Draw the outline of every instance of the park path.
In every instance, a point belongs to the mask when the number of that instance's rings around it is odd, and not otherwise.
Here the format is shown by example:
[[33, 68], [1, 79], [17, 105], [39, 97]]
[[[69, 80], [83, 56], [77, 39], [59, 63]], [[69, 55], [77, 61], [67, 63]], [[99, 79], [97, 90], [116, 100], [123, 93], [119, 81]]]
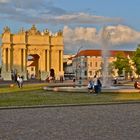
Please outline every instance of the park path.
[[58, 107], [35, 108], [17, 109], [6, 109], [0, 110], [0, 140], [140, 140], [140, 104], [136, 103], [137, 104], [125, 104], [103, 105], [80, 106]]

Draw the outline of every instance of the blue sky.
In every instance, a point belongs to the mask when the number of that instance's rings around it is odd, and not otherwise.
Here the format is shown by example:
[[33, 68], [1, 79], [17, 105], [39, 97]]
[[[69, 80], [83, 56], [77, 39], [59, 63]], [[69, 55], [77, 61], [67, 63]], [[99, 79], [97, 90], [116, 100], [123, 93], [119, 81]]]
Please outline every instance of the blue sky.
[[[2, 33], [5, 26], [9, 26], [13, 33], [18, 32], [22, 27], [26, 30], [30, 28], [34, 23], [40, 31], [41, 31], [47, 28], [52, 32], [56, 32], [61, 29], [65, 32], [66, 36], [66, 40], [68, 40], [69, 34], [72, 32], [77, 35], [77, 29], [81, 33], [86, 27], [86, 31], [90, 33], [90, 34], [94, 32], [94, 27], [98, 32], [105, 26], [117, 26], [113, 28], [117, 31], [123, 28], [128, 31], [130, 29], [132, 33], [128, 35], [128, 38], [134, 34], [133, 31], [140, 32], [140, 16], [139, 12], [140, 0], [0, 0], [0, 34]], [[69, 47], [71, 46], [65, 40], [65, 44], [67, 51], [70, 51]], [[74, 43], [77, 47], [77, 50], [80, 44]], [[126, 27], [118, 26], [119, 25], [127, 26]], [[89, 43], [87, 38], [86, 43]], [[78, 36], [79, 39], [83, 38]], [[71, 40], [68, 41], [71, 42]], [[140, 35], [135, 35], [138, 36]]]
[[123, 20], [122, 23], [130, 26], [138, 30], [140, 30], [140, 17], [139, 13], [140, 9], [139, 7], [140, 5], [140, 1], [138, 0], [72, 0], [68, 1], [64, 0], [59, 0], [57, 4], [56, 5], [63, 7], [65, 7], [65, 9], [69, 9], [69, 11], [83, 12], [93, 14], [91, 15], [96, 15], [101, 16], [113, 18], [120, 18]]
[[[14, 33], [15, 32], [22, 26], [29, 29], [32, 24], [36, 24], [38, 28], [42, 29], [48, 27], [50, 30], [55, 31], [59, 30], [59, 28], [63, 28], [64, 25], [68, 25], [72, 27], [78, 26], [89, 27], [96, 27], [97, 29], [103, 26], [103, 25], [107, 25], [124, 24], [129, 26], [136, 30], [140, 31], [140, 17], [139, 12], [140, 0], [68, 0], [23, 0], [0, 0], [0, 21], [1, 19], [0, 26], [0, 34], [2, 31], [3, 27], [8, 25]], [[60, 21], [55, 21], [57, 20], [52, 18], [54, 17], [68, 15], [74, 15], [75, 13], [75, 17], [79, 15], [79, 13], [84, 13], [88, 15], [87, 20], [91, 17], [92, 21], [88, 21], [87, 23], [80, 21], [79, 22], [73, 19], [70, 23], [65, 21], [67, 19], [64, 19]], [[95, 22], [93, 21], [95, 17], [93, 16], [99, 16], [101, 19]], [[110, 22], [108, 19], [108, 23], [105, 19], [102, 18], [110, 18]]]

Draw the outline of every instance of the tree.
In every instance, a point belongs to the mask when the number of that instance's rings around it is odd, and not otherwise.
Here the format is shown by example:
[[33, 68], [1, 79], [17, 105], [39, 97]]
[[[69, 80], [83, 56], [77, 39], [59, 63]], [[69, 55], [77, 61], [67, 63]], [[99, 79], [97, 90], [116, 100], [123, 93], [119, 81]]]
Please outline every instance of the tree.
[[127, 74], [132, 72], [132, 69], [129, 62], [130, 60], [126, 57], [124, 53], [122, 52], [123, 53], [118, 53], [116, 56], [116, 61], [113, 62], [113, 64], [114, 68], [118, 70], [118, 75], [124, 74], [123, 73], [124, 69], [125, 71], [126, 76], [125, 74], [126, 77], [127, 75]]
[[136, 74], [139, 75], [140, 75], [140, 45], [138, 45], [138, 47], [134, 53], [133, 58], [132, 56], [132, 60], [136, 70]]

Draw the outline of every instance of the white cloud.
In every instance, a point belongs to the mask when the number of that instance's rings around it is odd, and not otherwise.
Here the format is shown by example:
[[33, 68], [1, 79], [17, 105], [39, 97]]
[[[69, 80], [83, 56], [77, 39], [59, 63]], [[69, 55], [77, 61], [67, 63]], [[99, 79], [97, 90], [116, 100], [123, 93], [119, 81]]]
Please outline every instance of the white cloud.
[[114, 23], [118, 23], [122, 22], [122, 19], [120, 18], [114, 18], [99, 16], [93, 15], [93, 14], [78, 12], [77, 13], [68, 11], [62, 8], [55, 6], [55, 2], [53, 2], [49, 0], [30, 0], [26, 1], [20, 0], [1, 0], [0, 3], [0, 19], [2, 20], [6, 19], [28, 23], [40, 23], [44, 24], [48, 23], [52, 24], [52, 23], [65, 25], [76, 24], [95, 24]]
[[121, 25], [117, 25], [119, 26], [110, 26], [106, 27], [106, 30], [110, 35], [109, 34], [110, 38], [110, 42], [112, 42], [114, 44], [119, 44], [132, 43], [136, 42], [139, 43], [140, 36], [140, 32], [138, 32], [131, 28], [127, 26]]
[[65, 49], [66, 53], [67, 51], [76, 53], [77, 50], [82, 46], [83, 46], [83, 49], [100, 49], [103, 47], [111, 47], [111, 49], [120, 49], [124, 50], [128, 49], [132, 50], [135, 49], [137, 44], [140, 43], [140, 32], [138, 32], [127, 26], [121, 25], [117, 25], [119, 26], [108, 26], [103, 29], [100, 29], [98, 33], [95, 28], [89, 28], [77, 27], [73, 29], [68, 27], [69, 26], [65, 26], [63, 30], [64, 36]]
[[63, 30], [64, 34], [64, 41], [71, 41], [69, 42], [74, 41], [80, 41], [84, 40], [85, 41], [89, 41], [95, 43], [98, 41], [97, 35], [96, 32], [96, 28], [91, 28], [77, 27], [74, 29], [72, 29], [67, 26], [65, 26]]
[[8, 0], [0, 0], [0, 3], [8, 3], [10, 1]]
[[104, 23], [118, 23], [122, 22], [122, 19], [120, 18], [112, 18], [100, 16], [93, 15], [86, 13], [71, 13], [73, 14], [68, 14], [56, 17], [55, 19], [61, 22], [63, 21], [64, 22], [71, 23], [75, 22], [76, 23], [88, 24], [92, 24], [95, 23], [93, 24], [101, 23], [99, 24]]
[[[87, 26], [110, 24], [115, 23], [119, 24], [123, 22], [121, 18], [113, 18], [101, 16], [99, 16], [92, 14], [81, 12], [71, 12], [64, 9], [60, 7], [55, 6], [55, 1], [51, 0], [25, 0], [27, 1], [21, 0], [0, 0], [0, 20], [3, 21], [6, 19], [16, 22], [16, 21], [21, 22], [28, 24], [28, 23], [33, 24], [49, 24], [60, 25], [64, 26], [64, 30], [63, 28], [64, 33], [65, 51], [74, 51], [78, 50], [79, 47], [83, 46], [86, 48], [100, 48], [101, 44], [102, 29], [100, 29], [98, 33], [96, 29], [97, 28], [81, 27], [77, 27], [73, 29], [68, 26], [75, 25], [77, 26], [82, 25]], [[109, 32], [110, 36], [110, 41], [112, 45], [118, 45], [134, 43], [138, 43], [140, 39], [140, 33], [126, 26], [119, 25], [117, 26], [110, 26], [106, 27], [106, 31]]]

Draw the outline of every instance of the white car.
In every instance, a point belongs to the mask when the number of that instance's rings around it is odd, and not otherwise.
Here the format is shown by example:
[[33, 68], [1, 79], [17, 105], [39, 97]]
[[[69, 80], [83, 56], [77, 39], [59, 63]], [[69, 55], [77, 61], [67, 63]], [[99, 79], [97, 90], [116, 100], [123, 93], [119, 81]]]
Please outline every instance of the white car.
[[118, 75], [117, 80], [125, 80], [125, 76], [119, 76]]

